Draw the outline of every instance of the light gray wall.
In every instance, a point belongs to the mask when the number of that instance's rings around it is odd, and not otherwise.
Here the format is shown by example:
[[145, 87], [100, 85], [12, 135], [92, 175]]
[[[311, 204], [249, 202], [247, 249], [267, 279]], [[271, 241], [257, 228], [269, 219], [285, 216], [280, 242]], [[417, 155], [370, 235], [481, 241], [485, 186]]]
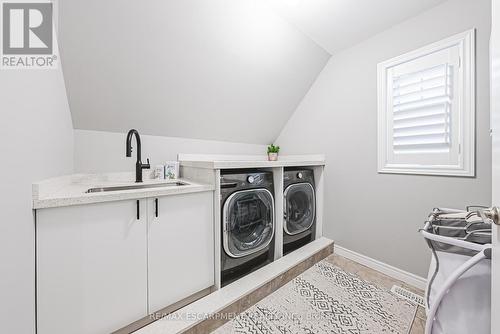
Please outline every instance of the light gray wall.
[[60, 2], [60, 26], [64, 70], [74, 127], [78, 129], [124, 132], [133, 127], [140, 128], [144, 134], [265, 144], [274, 140], [329, 58], [328, 53], [259, 1], [237, 0], [147, 0], [143, 1], [101, 0], [65, 0]]
[[[93, 173], [126, 171], [133, 172], [135, 168], [136, 157], [134, 152], [131, 158], [125, 157], [125, 149], [126, 133], [117, 133], [83, 130], [75, 130], [75, 172]], [[151, 165], [161, 164], [167, 161], [177, 160], [177, 153], [208, 154], [249, 154], [251, 155], [266, 154], [267, 145], [237, 143], [157, 136], [141, 135], [142, 153], [142, 159], [144, 163], [146, 158], [150, 158]], [[133, 145], [135, 148], [135, 141]]]
[[35, 317], [34, 313], [35, 301], [35, 290], [34, 223], [32, 211], [32, 182], [54, 176], [71, 173], [73, 168], [73, 130], [69, 111], [61, 68], [57, 70], [3, 70], [0, 74], [0, 107], [2, 119], [2, 134], [3, 142], [0, 148], [1, 163], [0, 172], [2, 176], [0, 199], [0, 333], [34, 333]]
[[321, 0], [291, 1], [279, 0], [277, 1], [265, 1], [277, 10], [279, 14], [283, 16], [331, 54], [333, 54], [357, 44], [371, 37], [375, 34], [417, 15], [447, 0], [334, 0]]
[[[490, 29], [490, 0], [451, 0], [400, 24], [332, 57], [294, 114], [284, 128], [277, 141], [285, 153], [326, 153], [328, 161], [326, 170], [325, 211], [325, 234], [339, 245], [397, 267], [422, 276], [426, 276], [430, 256], [424, 242], [417, 232], [427, 215], [434, 206], [463, 208], [470, 204], [490, 205], [491, 199], [491, 145], [489, 133], [489, 69], [488, 48]], [[377, 174], [377, 102], [376, 65], [380, 62], [471, 28], [477, 28], [477, 145], [477, 178], [467, 178]]]

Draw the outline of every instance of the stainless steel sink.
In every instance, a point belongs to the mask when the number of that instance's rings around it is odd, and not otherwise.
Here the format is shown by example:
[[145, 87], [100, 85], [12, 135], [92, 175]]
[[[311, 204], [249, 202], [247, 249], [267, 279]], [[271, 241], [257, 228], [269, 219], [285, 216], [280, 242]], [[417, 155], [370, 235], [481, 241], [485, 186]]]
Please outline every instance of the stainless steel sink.
[[143, 189], [158, 188], [175, 187], [188, 185], [188, 183], [180, 182], [175, 182], [173, 183], [165, 183], [143, 184], [139, 184], [120, 186], [100, 187], [92, 188], [88, 189], [85, 193], [93, 193], [104, 192], [119, 191], [130, 190]]

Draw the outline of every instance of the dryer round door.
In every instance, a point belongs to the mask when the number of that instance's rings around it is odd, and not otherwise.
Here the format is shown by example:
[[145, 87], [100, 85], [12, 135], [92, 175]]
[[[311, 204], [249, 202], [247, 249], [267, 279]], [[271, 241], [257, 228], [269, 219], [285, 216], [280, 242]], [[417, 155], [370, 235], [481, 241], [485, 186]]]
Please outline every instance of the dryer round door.
[[274, 200], [272, 194], [266, 189], [254, 189], [239, 191], [234, 193], [228, 197], [224, 204], [223, 211], [223, 246], [226, 253], [230, 256], [236, 258], [251, 254], [260, 251], [269, 245], [274, 235]]
[[313, 225], [315, 218], [315, 192], [313, 186], [309, 183], [296, 183], [298, 184], [293, 184], [287, 187], [284, 192], [284, 214], [285, 218], [284, 229], [288, 235], [294, 235], [302, 232], [308, 229]]

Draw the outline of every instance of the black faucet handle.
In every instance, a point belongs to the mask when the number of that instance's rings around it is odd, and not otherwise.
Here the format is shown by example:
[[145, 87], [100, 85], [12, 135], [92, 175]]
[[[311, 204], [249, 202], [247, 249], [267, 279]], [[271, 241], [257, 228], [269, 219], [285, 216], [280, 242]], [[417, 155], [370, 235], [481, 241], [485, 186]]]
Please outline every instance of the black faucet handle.
[[150, 169], [150, 160], [151, 159], [147, 158], [147, 162], [146, 164], [142, 164], [142, 169]]

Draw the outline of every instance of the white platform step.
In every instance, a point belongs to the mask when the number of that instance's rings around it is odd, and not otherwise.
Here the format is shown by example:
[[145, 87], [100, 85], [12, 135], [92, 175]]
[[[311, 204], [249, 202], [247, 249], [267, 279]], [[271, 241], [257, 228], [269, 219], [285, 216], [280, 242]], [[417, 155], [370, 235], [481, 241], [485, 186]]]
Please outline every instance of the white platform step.
[[244, 296], [254, 291], [313, 255], [319, 251], [332, 244], [332, 240], [322, 237], [283, 257], [270, 264], [207, 296], [171, 314], [166, 317], [146, 326], [134, 333], [140, 334], [151, 334], [180, 333], [194, 326], [204, 320], [205, 318], [222, 310]]

